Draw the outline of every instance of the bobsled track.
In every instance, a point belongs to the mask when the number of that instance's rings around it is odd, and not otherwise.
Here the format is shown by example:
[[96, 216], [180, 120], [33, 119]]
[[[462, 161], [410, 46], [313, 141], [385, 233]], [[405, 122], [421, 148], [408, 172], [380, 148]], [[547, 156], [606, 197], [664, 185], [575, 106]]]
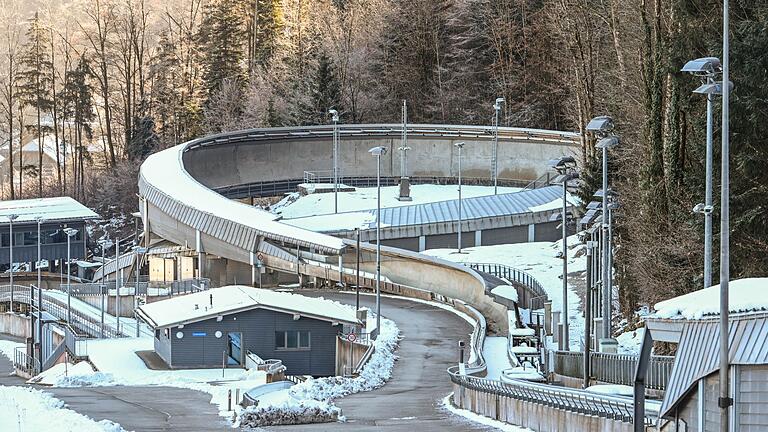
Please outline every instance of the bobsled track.
[[[142, 164], [139, 177], [140, 207], [145, 229], [144, 238], [150, 245], [166, 239], [197, 256], [201, 277], [211, 278], [214, 285], [248, 281], [255, 283], [264, 266], [269, 276], [280, 273], [304, 280], [355, 285], [356, 242], [286, 225], [279, 220], [279, 216], [224, 196], [224, 191], [239, 191], [237, 198], [273, 196], [292, 191], [304, 180], [307, 172], [327, 172], [332, 169], [333, 126], [314, 126], [246, 130], [204, 137], [155, 153]], [[482, 276], [470, 268], [410, 251], [382, 246], [382, 291], [427, 299], [439, 298], [463, 301], [477, 309], [486, 317], [490, 329], [505, 332], [507, 325], [506, 307], [495, 302], [488, 293]], [[455, 142], [466, 141], [462, 157], [462, 173], [465, 178], [483, 179], [489, 184], [493, 159], [493, 128], [481, 126], [432, 125], [408, 125], [408, 166], [410, 177], [449, 182], [458, 174]], [[577, 155], [580, 151], [579, 135], [574, 133], [514, 128], [498, 128], [498, 184], [522, 185], [547, 173], [548, 160], [565, 155]], [[339, 125], [339, 166], [341, 180], [351, 183], [376, 176], [376, 159], [367, 152], [373, 146], [384, 146], [389, 150], [382, 158], [382, 177], [391, 179], [400, 175], [402, 125], [373, 124], [369, 125]], [[361, 287], [373, 288], [375, 281], [375, 244], [361, 243]], [[472, 226], [462, 225], [462, 231], [472, 231]]]

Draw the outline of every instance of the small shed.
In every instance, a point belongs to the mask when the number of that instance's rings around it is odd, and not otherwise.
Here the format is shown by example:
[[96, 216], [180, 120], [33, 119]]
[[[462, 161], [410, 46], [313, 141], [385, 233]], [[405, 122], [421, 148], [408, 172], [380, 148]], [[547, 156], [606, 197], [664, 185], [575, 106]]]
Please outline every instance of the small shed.
[[[650, 340], [677, 344], [675, 361], [659, 415], [664, 419], [660, 424], [662, 431], [720, 431], [719, 386], [720, 331], [719, 322], [719, 285], [657, 303], [656, 312], [645, 320]], [[733, 399], [730, 417], [730, 429], [745, 432], [768, 430], [768, 299], [768, 277], [732, 281], [729, 285], [729, 356], [730, 394]]]
[[194, 368], [229, 367], [244, 367], [248, 357], [257, 356], [262, 359], [280, 359], [292, 375], [330, 376], [335, 374], [336, 358], [336, 340], [339, 333], [364, 326], [354, 310], [329, 300], [264, 289], [236, 285], [212, 289], [148, 304], [137, 309], [137, 315], [154, 329], [154, 349], [170, 368]]

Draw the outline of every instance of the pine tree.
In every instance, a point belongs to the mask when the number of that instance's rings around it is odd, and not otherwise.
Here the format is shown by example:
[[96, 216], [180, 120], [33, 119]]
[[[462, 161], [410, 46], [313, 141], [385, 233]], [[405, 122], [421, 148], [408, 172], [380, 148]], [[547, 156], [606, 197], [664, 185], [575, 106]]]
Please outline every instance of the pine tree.
[[226, 78], [243, 84], [245, 75], [243, 70], [244, 52], [243, 40], [246, 40], [244, 20], [244, 16], [241, 3], [227, 0], [213, 0], [205, 6], [202, 22], [196, 37], [199, 48], [200, 58], [203, 70], [204, 98], [207, 104], [219, 89]]
[[84, 137], [89, 141], [93, 135], [91, 124], [95, 118], [93, 107], [93, 88], [90, 82], [92, 78], [90, 65], [85, 57], [81, 56], [75, 69], [68, 71], [62, 94], [63, 105], [68, 109], [61, 114], [71, 121], [75, 128], [75, 135], [74, 140], [70, 140], [70, 144], [74, 144], [74, 153], [73, 157], [74, 167], [74, 190], [75, 197], [83, 197], [85, 167], [84, 162], [90, 157], [87, 153], [87, 147], [84, 143]]
[[128, 144], [126, 150], [127, 156], [138, 163], [148, 156], [157, 147], [159, 140], [155, 130], [155, 123], [152, 117], [146, 116], [133, 121], [133, 130], [131, 134], [132, 139]]
[[20, 69], [18, 79], [18, 94], [23, 104], [36, 110], [36, 125], [30, 125], [29, 129], [35, 131], [38, 144], [38, 165], [37, 169], [38, 185], [38, 196], [42, 196], [43, 148], [43, 139], [45, 134], [49, 132], [50, 127], [42, 124], [42, 116], [53, 108], [53, 103], [51, 94], [53, 83], [52, 71], [53, 67], [47, 49], [50, 44], [47, 31], [43, 27], [36, 12], [34, 17], [30, 23], [26, 36], [27, 42], [22, 48], [22, 54], [19, 65]]
[[284, 24], [282, 17], [282, 9], [280, 0], [250, 0], [250, 13], [248, 19], [247, 31], [248, 33], [248, 53], [249, 75], [252, 76], [256, 73], [258, 68], [264, 68], [271, 59], [276, 51], [281, 30]]

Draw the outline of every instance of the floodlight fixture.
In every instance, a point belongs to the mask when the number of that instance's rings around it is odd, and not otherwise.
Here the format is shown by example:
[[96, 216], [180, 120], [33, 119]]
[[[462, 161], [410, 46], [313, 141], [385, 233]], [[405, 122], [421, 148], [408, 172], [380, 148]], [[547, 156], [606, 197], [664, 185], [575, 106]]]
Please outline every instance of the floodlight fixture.
[[603, 115], [595, 117], [587, 124], [586, 129], [587, 131], [595, 133], [599, 135], [606, 134], [614, 129], [614, 125], [613, 120], [610, 116]]
[[369, 148], [369, 153], [370, 153], [375, 156], [382, 156], [386, 154], [387, 152], [387, 148], [383, 146], [377, 146], [370, 149]]
[[458, 142], [453, 145], [457, 147], [458, 148], [463, 149], [463, 147], [464, 147], [466, 143], [464, 142]]
[[720, 60], [715, 57], [705, 57], [689, 61], [684, 65], [681, 71], [692, 74], [696, 76], [707, 77], [713, 76], [722, 72], [722, 68]]
[[555, 159], [551, 159], [548, 163], [549, 167], [554, 169], [561, 173], [565, 171], [576, 167], [577, 163], [574, 157], [570, 156], [565, 156]]
[[78, 230], [73, 228], [65, 228], [64, 227], [63, 232], [69, 237], [75, 236], [78, 232]]
[[[701, 85], [692, 92], [699, 94], [712, 95], [722, 95], [722, 91], [723, 85], [721, 81], [716, 82], [708, 82]], [[729, 81], [729, 91], [733, 92], [734, 85], [733, 81]]]
[[334, 122], [338, 122], [339, 120], [339, 115], [336, 109], [331, 109], [327, 112], [332, 115], [332, 121]]
[[504, 103], [505, 103], [505, 98], [501, 97], [497, 97], [494, 104], [494, 109], [497, 111], [501, 109], [501, 104]]
[[619, 145], [620, 141], [618, 137], [614, 136], [609, 136], [599, 140], [596, 144], [595, 147], [599, 149], [610, 149], [615, 147]]

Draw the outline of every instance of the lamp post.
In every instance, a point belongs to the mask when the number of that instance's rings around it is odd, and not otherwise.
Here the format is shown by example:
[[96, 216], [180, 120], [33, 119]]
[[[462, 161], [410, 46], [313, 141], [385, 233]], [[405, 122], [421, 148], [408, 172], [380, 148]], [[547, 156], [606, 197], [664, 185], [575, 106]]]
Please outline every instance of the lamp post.
[[7, 217], [9, 221], [9, 237], [10, 235], [9, 250], [10, 284], [10, 309], [13, 313], [14, 299], [14, 270], [13, 247], [14, 243], [13, 226], [13, 222], [18, 218], [18, 214], [8, 214]]
[[67, 236], [67, 324], [71, 326], [71, 238], [77, 234], [78, 230], [71, 228], [66, 228], [63, 230]]
[[712, 213], [713, 207], [712, 203], [713, 175], [713, 106], [714, 96], [721, 93], [721, 87], [715, 80], [722, 70], [719, 59], [712, 57], [706, 57], [687, 62], [681, 70], [702, 78], [702, 84], [693, 93], [705, 94], [707, 98], [706, 139], [705, 174], [706, 178], [705, 187], [705, 202], [701, 205], [694, 206], [694, 212], [703, 213], [705, 218], [704, 265], [704, 289], [712, 286], [712, 243], [713, 217]]
[[139, 246], [134, 246], [133, 250], [135, 254], [135, 284], [133, 300], [134, 308], [134, 313], [136, 329], [136, 337], [140, 337], [139, 322], [139, 318], [136, 312], [139, 287], [140, 263], [140, 257], [149, 250], [145, 247]]
[[563, 299], [562, 306], [563, 328], [562, 344], [565, 351], [570, 351], [569, 340], [569, 322], [568, 299], [568, 286], [567, 277], [568, 273], [567, 260], [567, 227], [568, 223], [567, 210], [567, 186], [569, 181], [578, 178], [578, 174], [574, 172], [576, 165], [576, 160], [570, 156], [565, 156], [558, 159], [549, 160], [549, 166], [557, 171], [560, 175], [562, 179], [562, 207], [560, 216], [562, 231], [562, 257], [563, 261], [562, 274], [562, 291]]
[[377, 207], [376, 230], [376, 336], [380, 335], [380, 318], [381, 304], [380, 293], [381, 265], [380, 247], [381, 205], [381, 187], [380, 183], [381, 171], [381, 157], [386, 154], [387, 150], [386, 147], [380, 146], [370, 148], [369, 152], [376, 157], [377, 161]]
[[407, 168], [407, 152], [412, 149], [407, 144], [407, 104], [406, 100], [403, 100], [402, 113], [402, 122], [401, 145], [398, 149], [401, 153], [401, 160], [400, 169], [401, 175], [400, 180], [399, 191], [397, 199], [400, 201], [411, 201], [410, 192], [410, 185]]
[[339, 116], [337, 110], [331, 109], [327, 112], [332, 115], [333, 126], [333, 166], [334, 188], [334, 213], [338, 213], [338, 188], [339, 184], [338, 179], [338, 157], [339, 159], [338, 138], [337, 136], [338, 132], [338, 126]]
[[494, 195], [498, 194], [497, 193], [497, 185], [498, 163], [498, 137], [499, 119], [499, 115], [501, 108], [501, 103], [505, 103], [505, 99], [502, 97], [498, 97], [500, 98], [496, 98], [494, 106], [494, 141], [493, 145], [492, 166], [492, 172], [494, 188]]
[[361, 259], [360, 250], [360, 238], [361, 232], [360, 234], [361, 229], [359, 227], [355, 228], [356, 234], [356, 286], [356, 310], [360, 310], [360, 289], [359, 291], [360, 283], [360, 257]]
[[100, 332], [101, 338], [104, 338], [104, 329], [105, 307], [105, 290], [106, 286], [104, 283], [105, 277], [104, 273], [105, 269], [105, 254], [106, 246], [108, 242], [105, 238], [97, 241], [101, 248], [102, 262], [102, 275], [100, 289], [101, 298], [100, 323]]
[[[729, 235], [730, 226], [729, 211], [729, 121], [730, 90], [722, 93], [722, 134], [721, 157], [721, 171], [720, 258], [720, 367], [719, 376], [720, 396], [718, 404], [721, 410], [720, 423], [720, 429], [724, 432], [729, 431], [729, 408], [733, 403], [730, 393], [729, 382], [729, 322], [729, 280], [730, 276]], [[723, 0], [723, 83], [729, 83], [730, 69], [729, 38], [729, 0]]]
[[457, 249], [458, 253], [462, 253], [462, 194], [462, 150], [465, 145], [465, 142], [459, 142], [454, 144], [458, 151], [458, 225], [457, 229], [458, 239]]
[[120, 255], [120, 239], [116, 237], [115, 248], [116, 256], [114, 260], [115, 264], [115, 275], [116, 297], [115, 303], [116, 329], [116, 335], [120, 335], [120, 289], [121, 283], [119, 275], [120, 275], [119, 269], [120, 265], [119, 261]]
[[[35, 346], [38, 347], [38, 357], [42, 364], [41, 352], [40, 348], [42, 344], [42, 290], [41, 285], [42, 281], [41, 274], [41, 263], [42, 259], [41, 254], [41, 245], [42, 241], [41, 232], [41, 225], [44, 220], [42, 216], [36, 216], [37, 226], [37, 261], [36, 265], [37, 275], [38, 305], [37, 310], [38, 310], [37, 325], [37, 336], [33, 335], [33, 339], [36, 343]], [[30, 307], [32, 308], [34, 302], [31, 302]], [[30, 287], [30, 291], [34, 290]]]
[[599, 116], [594, 118], [588, 123], [586, 130], [595, 134], [599, 139], [596, 145], [596, 148], [602, 149], [602, 188], [603, 192], [602, 201], [602, 211], [603, 215], [602, 228], [602, 237], [604, 244], [602, 257], [602, 266], [603, 308], [602, 335], [604, 339], [611, 339], [612, 277], [612, 270], [610, 266], [611, 242], [609, 229], [608, 212], [608, 149], [616, 146], [620, 143], [618, 137], [611, 135], [614, 128], [613, 120], [608, 116]]

